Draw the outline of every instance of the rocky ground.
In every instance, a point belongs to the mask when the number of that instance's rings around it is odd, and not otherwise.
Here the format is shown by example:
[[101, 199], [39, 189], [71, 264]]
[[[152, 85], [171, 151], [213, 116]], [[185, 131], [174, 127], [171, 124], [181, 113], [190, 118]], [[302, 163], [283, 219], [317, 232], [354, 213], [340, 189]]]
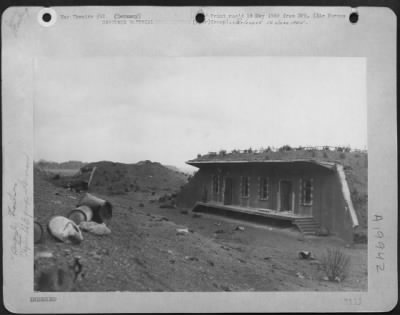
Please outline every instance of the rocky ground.
[[[328, 291], [367, 290], [367, 244], [360, 244], [348, 246], [343, 241], [330, 237], [304, 237], [293, 228], [280, 228], [250, 223], [209, 215], [192, 213], [187, 209], [160, 208], [160, 204], [156, 200], [162, 193], [131, 192], [121, 195], [96, 195], [110, 201], [113, 206], [113, 217], [109, 227], [113, 233], [106, 236], [97, 236], [84, 232], [84, 241], [78, 245], [70, 245], [58, 242], [46, 233], [42, 243], [35, 245], [35, 254], [45, 251], [51, 252], [55, 258], [51, 261], [71, 261], [74, 256], [80, 256], [83, 267], [84, 277], [77, 282], [74, 290], [79, 291]], [[83, 195], [54, 185], [43, 178], [41, 174], [35, 172], [34, 193], [36, 218], [44, 227], [53, 215], [66, 215], [72, 210]], [[340, 282], [332, 282], [323, 280], [324, 275], [317, 261], [325, 252], [327, 248], [340, 248], [351, 260], [348, 277]], [[304, 250], [311, 251], [316, 260], [299, 259], [298, 252]], [[188, 232], [176, 232], [181, 228], [187, 228]]]

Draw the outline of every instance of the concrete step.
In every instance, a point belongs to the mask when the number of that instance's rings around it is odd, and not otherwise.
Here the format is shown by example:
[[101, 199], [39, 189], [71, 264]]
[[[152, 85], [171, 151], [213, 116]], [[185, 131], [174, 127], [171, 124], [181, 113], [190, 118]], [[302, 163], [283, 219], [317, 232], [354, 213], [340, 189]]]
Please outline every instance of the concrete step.
[[315, 235], [320, 228], [320, 225], [312, 218], [298, 218], [293, 222], [298, 228], [303, 235]]

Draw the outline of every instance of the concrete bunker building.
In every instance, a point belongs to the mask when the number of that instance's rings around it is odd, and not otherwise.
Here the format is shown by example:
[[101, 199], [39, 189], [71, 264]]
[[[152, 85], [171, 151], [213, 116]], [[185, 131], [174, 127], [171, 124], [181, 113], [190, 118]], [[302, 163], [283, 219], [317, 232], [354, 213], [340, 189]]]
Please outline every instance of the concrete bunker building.
[[188, 161], [187, 163], [200, 169], [187, 185], [183, 187], [177, 201], [179, 206], [194, 208], [193, 211], [246, 215], [266, 219], [286, 221], [297, 226], [303, 234], [317, 234], [321, 229], [348, 241], [352, 241], [355, 228], [359, 225], [357, 215], [353, 206], [343, 166], [339, 163], [314, 160], [299, 159], [289, 160], [250, 160], [242, 159], [230, 160], [215, 156], [209, 159], [200, 158]]

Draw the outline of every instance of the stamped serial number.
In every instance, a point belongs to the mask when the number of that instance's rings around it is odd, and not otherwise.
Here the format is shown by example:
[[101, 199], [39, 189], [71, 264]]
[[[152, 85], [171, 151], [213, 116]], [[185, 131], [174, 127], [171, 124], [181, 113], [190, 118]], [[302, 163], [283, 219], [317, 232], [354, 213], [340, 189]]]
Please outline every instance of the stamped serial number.
[[55, 302], [57, 298], [55, 297], [30, 297], [30, 302]]

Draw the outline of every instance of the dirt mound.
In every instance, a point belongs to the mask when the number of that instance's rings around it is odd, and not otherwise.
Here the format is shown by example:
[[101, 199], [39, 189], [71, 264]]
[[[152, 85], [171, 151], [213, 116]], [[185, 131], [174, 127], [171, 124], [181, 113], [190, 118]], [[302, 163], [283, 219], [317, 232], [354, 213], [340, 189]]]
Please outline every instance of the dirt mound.
[[186, 184], [188, 175], [181, 172], [175, 171], [168, 168], [157, 162], [152, 162], [147, 160], [139, 162], [135, 164], [127, 164], [105, 161], [90, 163], [81, 169], [81, 173], [77, 177], [83, 180], [89, 181], [91, 170], [96, 167], [90, 186], [91, 191], [107, 194], [119, 194], [131, 192], [175, 191], [178, 191], [182, 185]]

